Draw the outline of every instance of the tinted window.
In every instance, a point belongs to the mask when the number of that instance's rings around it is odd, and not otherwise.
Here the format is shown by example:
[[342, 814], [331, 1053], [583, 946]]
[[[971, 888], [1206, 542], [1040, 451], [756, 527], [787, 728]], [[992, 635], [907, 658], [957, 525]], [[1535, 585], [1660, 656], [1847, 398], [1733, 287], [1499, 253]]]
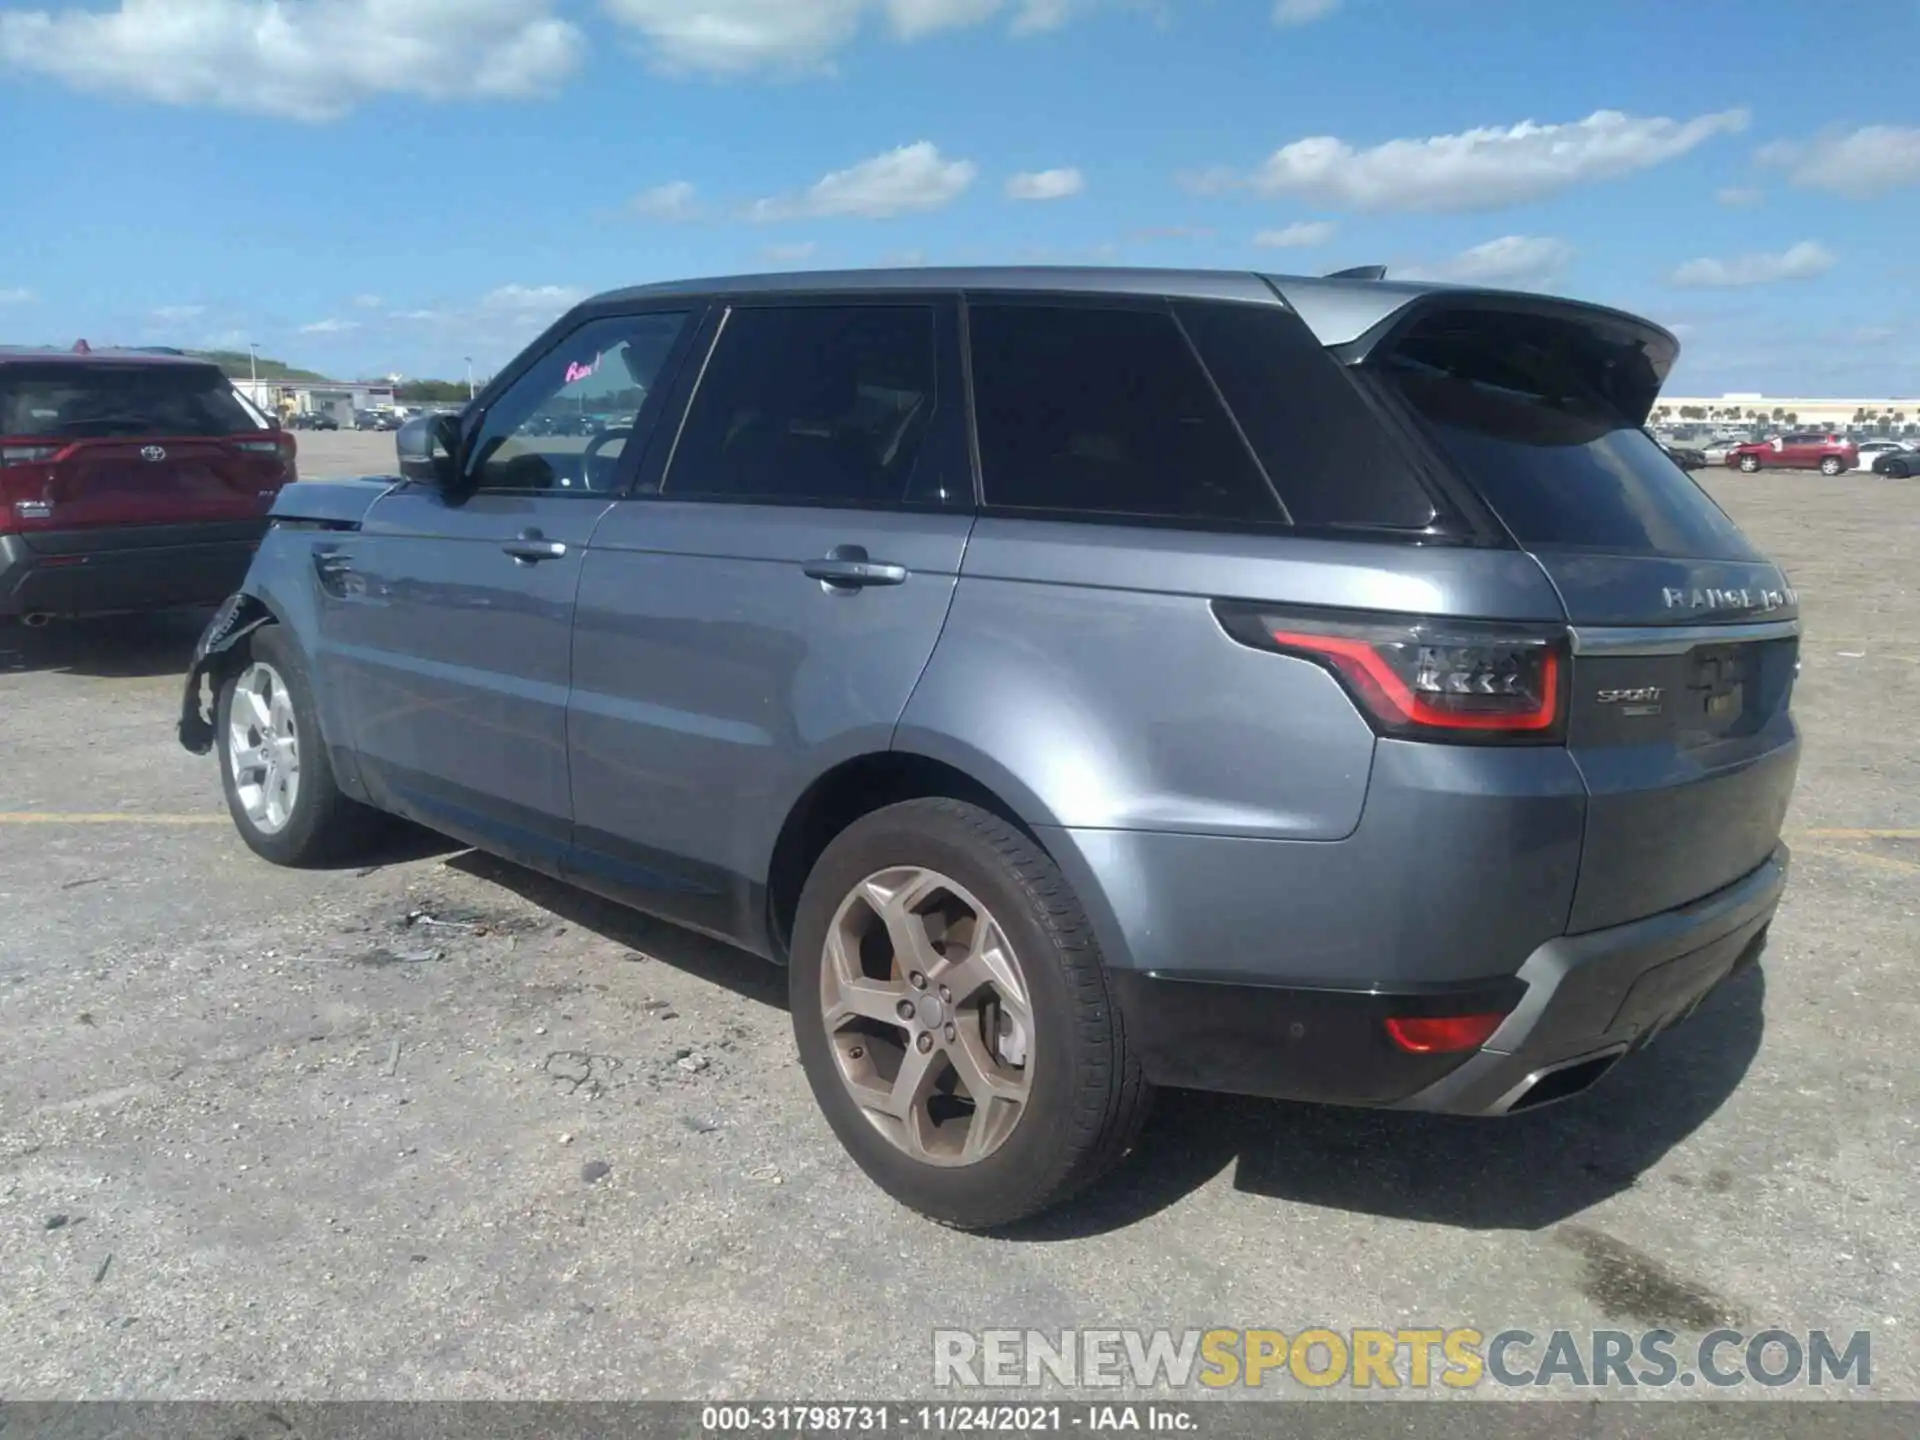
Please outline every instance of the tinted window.
[[1097, 514], [1272, 522], [1283, 520], [1281, 509], [1170, 313], [1162, 311], [983, 304], [968, 310], [985, 501], [991, 505]]
[[152, 364], [120, 365], [65, 362], [46, 365], [11, 365], [0, 367], [0, 433], [10, 437], [46, 437], [66, 439], [117, 436], [224, 436], [261, 429], [264, 423], [245, 406], [224, 374], [214, 367]]
[[864, 504], [900, 502], [921, 491], [917, 476], [936, 405], [934, 311], [924, 306], [742, 308], [729, 315], [691, 405], [663, 490], [668, 497]]
[[1435, 522], [1436, 504], [1412, 471], [1409, 458], [1358, 390], [1352, 375], [1322, 348], [1298, 317], [1276, 307], [1207, 303], [1181, 304], [1179, 316], [1297, 525], [1421, 530]]
[[[1517, 540], [1527, 546], [1720, 559], [1757, 558], [1731, 521], [1640, 427], [1644, 417], [1626, 414], [1601, 386], [1621, 363], [1620, 357], [1589, 349], [1578, 326], [1507, 325], [1495, 317], [1484, 324], [1456, 323], [1409, 336], [1378, 364]], [[1636, 379], [1622, 393], [1640, 393]]]
[[621, 455], [640, 422], [644, 405], [687, 318], [679, 312], [594, 320], [573, 331], [539, 359], [490, 405], [471, 449], [468, 471], [475, 490], [525, 490], [594, 493], [612, 489]]

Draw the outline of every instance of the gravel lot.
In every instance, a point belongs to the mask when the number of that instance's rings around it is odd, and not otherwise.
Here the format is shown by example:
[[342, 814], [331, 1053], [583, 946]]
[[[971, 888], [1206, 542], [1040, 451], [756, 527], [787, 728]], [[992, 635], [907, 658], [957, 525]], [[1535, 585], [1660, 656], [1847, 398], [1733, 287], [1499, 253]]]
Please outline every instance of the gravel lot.
[[[1765, 964], [1587, 1097], [1502, 1123], [1385, 1115], [1168, 1094], [1137, 1156], [1096, 1196], [1013, 1236], [980, 1239], [937, 1229], [884, 1200], [831, 1141], [794, 1060], [779, 974], [754, 960], [421, 835], [372, 868], [289, 874], [255, 861], [230, 831], [211, 764], [179, 751], [170, 733], [195, 619], [42, 631], [0, 680], [7, 739], [0, 775], [0, 1256], [9, 1323], [0, 1326], [0, 1396], [22, 1397], [872, 1397], [930, 1393], [934, 1327], [1470, 1326], [1872, 1329], [1875, 1393], [1920, 1399], [1920, 1076], [1912, 1037], [1920, 1030], [1919, 486], [1855, 476], [1718, 475], [1712, 488], [1794, 577], [1809, 622], [1798, 708], [1809, 737], [1792, 827], [1798, 867]], [[390, 469], [392, 435], [302, 435], [305, 474]]]

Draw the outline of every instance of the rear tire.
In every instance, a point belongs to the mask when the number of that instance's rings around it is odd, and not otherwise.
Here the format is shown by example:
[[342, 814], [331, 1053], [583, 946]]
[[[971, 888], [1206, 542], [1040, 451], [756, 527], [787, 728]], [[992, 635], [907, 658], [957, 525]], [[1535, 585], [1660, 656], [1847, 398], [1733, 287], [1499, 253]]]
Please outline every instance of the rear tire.
[[1758, 456], [1747, 454], [1738, 456], [1737, 466], [1744, 473], [1754, 473], [1760, 470], [1761, 462]]
[[1909, 478], [1912, 472], [1908, 463], [1904, 461], [1893, 461], [1888, 463], [1884, 473], [1890, 477], [1902, 479]]
[[220, 687], [214, 711], [217, 752], [228, 809], [242, 838], [255, 853], [279, 866], [304, 867], [326, 864], [364, 852], [377, 840], [383, 816], [347, 797], [337, 786], [319, 724], [310, 677], [298, 646], [279, 626], [268, 625], [250, 634]]
[[796, 915], [790, 972], [791, 1009], [801, 1061], [827, 1122], [860, 1168], [894, 1199], [938, 1221], [966, 1230], [1003, 1226], [1049, 1208], [1108, 1171], [1132, 1147], [1152, 1093], [1128, 1045], [1100, 952], [1084, 911], [1053, 861], [1021, 831], [987, 810], [950, 799], [921, 799], [886, 807], [856, 821], [827, 846], [807, 879]]
[[1830, 477], [1835, 477], [1842, 473], [1846, 466], [1839, 457], [1829, 456], [1822, 459], [1819, 465], [1820, 474]]

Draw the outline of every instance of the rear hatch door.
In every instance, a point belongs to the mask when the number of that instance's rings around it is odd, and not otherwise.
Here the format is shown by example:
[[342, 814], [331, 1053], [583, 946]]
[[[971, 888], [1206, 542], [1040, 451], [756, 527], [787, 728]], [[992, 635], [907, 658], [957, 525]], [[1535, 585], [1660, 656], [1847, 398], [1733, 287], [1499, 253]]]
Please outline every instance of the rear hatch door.
[[1413, 411], [1450, 472], [1468, 484], [1559, 590], [1573, 633], [1568, 743], [1589, 792], [1587, 827], [1569, 928], [1577, 934], [1658, 913], [1720, 889], [1761, 865], [1777, 844], [1799, 759], [1797, 733], [1788, 710], [1800, 643], [1796, 599], [1784, 575], [1755, 550], [1721, 509], [1641, 428], [1673, 355], [1671, 336], [1613, 313], [1544, 301], [1514, 309], [1481, 308], [1464, 299], [1415, 316], [1367, 362]]
[[240, 398], [215, 366], [101, 359], [9, 367], [0, 374], [0, 425], [11, 462], [5, 469], [11, 524], [32, 547], [36, 536], [111, 527], [185, 525], [260, 520], [291, 473], [292, 438], [271, 429]]

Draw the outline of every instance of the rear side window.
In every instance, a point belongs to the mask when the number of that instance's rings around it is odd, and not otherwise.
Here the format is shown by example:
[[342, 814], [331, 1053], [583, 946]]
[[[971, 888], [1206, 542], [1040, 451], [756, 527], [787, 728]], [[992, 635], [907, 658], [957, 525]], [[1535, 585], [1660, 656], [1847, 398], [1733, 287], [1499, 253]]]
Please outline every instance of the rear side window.
[[728, 317], [689, 411], [662, 492], [669, 498], [705, 498], [858, 505], [903, 502], [916, 494], [915, 477], [936, 406], [934, 311], [927, 306], [798, 306], [738, 309]]
[[1759, 558], [1732, 522], [1641, 428], [1645, 416], [1626, 413], [1614, 396], [1646, 394], [1644, 377], [1627, 375], [1635, 360], [1570, 323], [1494, 314], [1437, 317], [1416, 327], [1375, 364], [1418, 414], [1441, 447], [1520, 543], [1535, 548], [1736, 560]]
[[0, 435], [23, 438], [76, 439], [149, 435], [183, 437], [233, 435], [263, 428], [262, 422], [243, 402], [218, 368], [180, 365], [138, 364], [124, 365], [66, 363], [0, 367]]
[[985, 501], [988, 505], [1076, 513], [1215, 521], [1282, 522], [1283, 512], [1169, 311], [988, 304], [969, 306], [974, 391]]
[[1277, 307], [1204, 302], [1180, 304], [1177, 312], [1297, 526], [1420, 531], [1434, 524], [1438, 514], [1433, 498], [1415, 474], [1404, 448], [1387, 430], [1346, 369], [1327, 353], [1298, 317]]

